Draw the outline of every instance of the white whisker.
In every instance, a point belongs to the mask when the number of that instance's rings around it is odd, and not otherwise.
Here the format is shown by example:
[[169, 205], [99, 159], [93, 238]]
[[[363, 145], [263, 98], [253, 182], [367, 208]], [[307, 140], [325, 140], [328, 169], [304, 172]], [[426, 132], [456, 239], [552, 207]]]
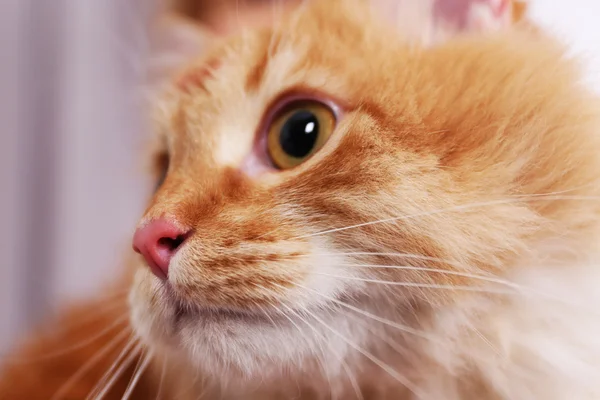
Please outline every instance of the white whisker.
[[310, 315], [314, 319], [335, 335], [344, 341], [344, 342], [370, 360], [381, 368], [419, 398], [423, 397], [423, 396], [418, 388], [404, 376], [400, 374], [389, 365], [373, 355], [369, 352], [348, 339], [336, 330], [332, 328], [321, 319], [307, 309], [303, 310]]
[[361, 223], [353, 225], [338, 228], [334, 228], [295, 237], [289, 240], [306, 238], [344, 231], [352, 229], [380, 224], [398, 222], [398, 221], [411, 219], [452, 212], [468, 211], [477, 208], [494, 205], [509, 204], [523, 202], [540, 202], [564, 200], [574, 200], [583, 201], [600, 200], [600, 197], [586, 196], [546, 196], [524, 197], [513, 197], [509, 199], [502, 199], [490, 201], [473, 203], [434, 210], [421, 212], [413, 214], [394, 217]]
[[117, 381], [140, 353], [143, 347], [141, 344], [138, 344], [112, 376], [109, 381], [105, 384], [103, 389], [94, 398], [94, 400], [102, 400]]
[[[308, 345], [310, 345], [310, 341], [305, 333], [295, 322], [295, 321], [277, 307], [273, 302], [269, 302], [269, 305], [277, 312], [288, 320], [296, 329], [299, 333], [302, 338], [306, 341]], [[330, 390], [331, 392], [331, 383], [329, 375], [324, 365], [323, 364], [321, 359], [317, 358], [317, 362], [318, 362], [321, 368], [329, 383]], [[277, 328], [273, 320], [267, 312], [265, 311], [263, 307], [259, 306], [265, 315], [272, 321], [275, 328]], [[324, 357], [325, 353], [322, 343], [319, 343], [319, 348]], [[257, 285], [260, 289], [264, 290], [263, 286]]]
[[486, 344], [492, 351], [496, 356], [501, 357], [501, 352], [496, 345], [495, 345], [475, 326], [471, 325], [470, 328], [480, 340]]
[[[354, 374], [352, 372], [350, 368], [341, 355], [330, 346], [329, 345], [329, 349], [340, 362], [340, 364], [344, 370], [356, 394], [358, 399], [364, 399], [362, 392]], [[317, 335], [326, 343], [326, 339], [323, 334], [316, 329], [316, 328], [300, 315], [288, 306], [282, 303], [281, 305], [287, 309], [291, 313], [303, 322]], [[290, 317], [289, 317], [284, 313], [280, 311], [281, 313], [293, 323]], [[295, 323], [293, 324], [299, 329]], [[331, 382], [330, 385], [331, 388]]]
[[400, 354], [406, 354], [406, 349], [399, 344], [391, 338], [375, 329], [374, 329], [373, 325], [354, 314], [352, 314], [348, 311], [340, 310], [345, 315], [352, 320], [364, 325], [370, 333], [378, 338], [383, 342], [387, 344], [394, 350]]
[[586, 189], [594, 185], [596, 183], [589, 183], [576, 187], [568, 189], [557, 191], [543, 193], [525, 194], [518, 194], [512, 196], [514, 197], [533, 197], [554, 196], [561, 195], [567, 193], [571, 193], [579, 190]]
[[126, 390], [123, 395], [121, 400], [129, 400], [139, 381], [139, 380], [147, 368], [151, 361], [153, 356], [151, 352], [150, 352], [142, 358], [142, 363], [138, 365]]
[[107, 327], [91, 337], [79, 342], [74, 345], [64, 349], [60, 349], [56, 351], [38, 356], [26, 359], [18, 359], [12, 360], [8, 359], [9, 362], [16, 363], [26, 363], [39, 361], [44, 360], [51, 358], [60, 356], [83, 348], [89, 345], [107, 334], [114, 329], [119, 325], [123, 323], [128, 319], [128, 315], [124, 315], [118, 319]]
[[[329, 301], [347, 308], [365, 316], [372, 319], [385, 324], [391, 327], [398, 329], [403, 332], [417, 336], [434, 342], [438, 342], [440, 340], [437, 338], [429, 335], [424, 332], [420, 331], [409, 326], [398, 323], [378, 316], [343, 302], [331, 297], [324, 295], [319, 292], [297, 283], [294, 284], [294, 285], [301, 288], [316, 294], [321, 297]], [[274, 284], [278, 286], [280, 285]], [[284, 288], [283, 286], [280, 287]]]
[[[576, 309], [581, 309], [594, 315], [600, 315], [597, 311], [591, 308], [584, 307], [580, 304], [571, 302], [567, 299], [526, 286], [521, 285], [505, 280], [498, 278], [493, 278], [464, 275], [468, 277], [501, 285], [507, 288], [495, 288], [475, 286], [410, 282], [400, 281], [391, 281], [338, 275], [315, 271], [313, 273], [317, 275], [332, 277], [337, 279], [359, 281], [361, 282], [409, 288], [457, 291], [500, 295], [536, 296], [550, 301], [554, 301], [560, 304], [572, 307]], [[330, 300], [335, 302], [338, 300], [332, 299]]]
[[50, 400], [58, 400], [63, 398], [77, 381], [87, 372], [93, 367], [104, 357], [121, 343], [121, 341], [131, 334], [127, 329], [125, 329], [112, 339], [99, 351], [85, 362], [56, 392], [51, 398]]
[[341, 266], [370, 269], [391, 269], [409, 271], [434, 273], [439, 274], [457, 276], [503, 285], [515, 288], [519, 288], [519, 285], [509, 281], [500, 278], [496, 278], [484, 275], [474, 274], [464, 272], [434, 268], [413, 266], [393, 265], [365, 264], [347, 264], [343, 263], [337, 265]]
[[[255, 305], [261, 310], [261, 311], [270, 321], [274, 327], [275, 329], [279, 328], [273, 319], [270, 315], [267, 310], [263, 309], [265, 308], [258, 304]], [[257, 285], [260, 289], [264, 290], [264, 288], [260, 286], [255, 284], [256, 287]], [[272, 304], [270, 303], [271, 306], [278, 311], [276, 307]]]
[[167, 361], [166, 356], [163, 360], [162, 365], [160, 379], [156, 397], [156, 400], [161, 400], [162, 396], [162, 392], [166, 371]]
[[[122, 350], [110, 367], [104, 374], [85, 399], [91, 399], [100, 388], [107, 380], [133, 347], [141, 348], [141, 346], [138, 342], [138, 340], [135, 336]], [[135, 351], [134, 355], [138, 353]]]
[[[399, 281], [390, 281], [382, 280], [339, 275], [320, 272], [314, 272], [314, 274], [324, 276], [331, 277], [339, 279], [359, 281], [361, 282], [403, 287], [410, 288], [433, 289], [459, 291], [476, 292], [480, 292], [494, 294], [513, 294], [516, 292], [504, 289], [486, 288], [474, 286], [459, 285], [426, 283], [409, 282]], [[507, 281], [506, 285], [511, 285]]]
[[370, 256], [393, 257], [408, 259], [413, 259], [440, 263], [445, 264], [459, 268], [464, 269], [464, 265], [455, 261], [440, 258], [408, 253], [394, 252], [373, 252], [360, 251], [356, 252], [350, 252], [312, 253], [308, 255], [302, 254], [297, 257], [312, 257], [316, 256], [323, 257], [355, 256]]

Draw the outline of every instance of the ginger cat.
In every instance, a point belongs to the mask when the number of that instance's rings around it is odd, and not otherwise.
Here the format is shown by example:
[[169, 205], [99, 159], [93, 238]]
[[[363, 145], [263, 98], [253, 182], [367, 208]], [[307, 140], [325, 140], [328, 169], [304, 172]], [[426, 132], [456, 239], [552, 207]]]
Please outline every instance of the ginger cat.
[[[594, 309], [600, 298], [600, 110], [598, 98], [579, 84], [580, 72], [555, 40], [522, 24], [511, 26], [512, 6], [504, 1], [448, 0], [444, 2], [387, 4], [357, 0], [314, 1], [306, 3], [272, 26], [248, 30], [221, 43], [175, 72], [157, 107], [156, 124], [162, 146], [155, 156], [157, 188], [134, 236], [134, 248], [140, 254], [117, 285], [36, 334], [7, 361], [0, 377], [0, 399], [445, 399], [501, 399], [600, 400], [600, 318]], [[411, 18], [422, 18], [422, 36]]]

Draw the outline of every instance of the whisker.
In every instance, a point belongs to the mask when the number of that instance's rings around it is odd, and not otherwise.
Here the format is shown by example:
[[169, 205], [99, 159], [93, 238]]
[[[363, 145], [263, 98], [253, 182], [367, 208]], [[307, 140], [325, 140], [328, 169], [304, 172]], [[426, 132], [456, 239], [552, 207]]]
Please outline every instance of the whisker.
[[135, 359], [137, 356], [138, 358], [143, 347], [139, 342], [134, 349], [129, 355], [115, 372], [107, 383], [105, 384], [103, 389], [94, 398], [94, 400], [102, 400], [117, 381], [127, 369]]
[[133, 337], [129, 342], [122, 350], [110, 367], [104, 374], [86, 398], [86, 400], [91, 398], [99, 391], [101, 386], [107, 381], [112, 374], [119, 366], [122, 361], [127, 355], [134, 346], [137, 350], [134, 349], [133, 356], [137, 355], [141, 346], [138, 341], [137, 337]]
[[373, 325], [354, 314], [351, 314], [350, 311], [340, 310], [346, 316], [356, 322], [363, 325], [371, 334], [375, 336], [388, 345], [399, 354], [406, 354], [406, 349], [404, 348], [398, 343], [387, 335], [384, 334], [375, 329], [374, 329]]
[[147, 368], [151, 361], [153, 356], [152, 352], [150, 352], [145, 356], [143, 358], [143, 362], [136, 367], [136, 370], [121, 400], [129, 400], [139, 380]]
[[[534, 288], [518, 284], [510, 281], [497, 278], [491, 278], [474, 275], [468, 277], [506, 286], [509, 289], [484, 287], [478, 286], [472, 286], [444, 284], [424, 283], [397, 281], [390, 281], [356, 277], [344, 276], [314, 271], [313, 274], [331, 277], [338, 279], [359, 281], [369, 283], [412, 288], [460, 291], [474, 293], [481, 293], [499, 295], [535, 296], [567, 306], [572, 307], [577, 310], [581, 309], [586, 312], [598, 316], [600, 314], [595, 310], [570, 301], [565, 298], [538, 290]], [[330, 301], [336, 301], [334, 298]]]
[[304, 309], [304, 311], [331, 332], [342, 340], [347, 344], [377, 365], [409, 390], [419, 398], [423, 397], [419, 389], [410, 381], [404, 376], [400, 374], [389, 365], [378, 358], [369, 352], [348, 339], [336, 330], [331, 327], [321, 319], [307, 309]]
[[[61, 320], [60, 327], [52, 331], [52, 335], [57, 333], [81, 327], [92, 321], [99, 319], [105, 314], [107, 314], [116, 309], [122, 306], [121, 302], [125, 301], [128, 290], [124, 290], [113, 294], [103, 297], [104, 304], [100, 308], [95, 308], [90, 312], [86, 313], [85, 317], [67, 321], [63, 323]], [[10, 359], [10, 354], [0, 355], [0, 358]], [[33, 359], [27, 359], [28, 361]]]
[[343, 227], [329, 229], [309, 234], [294, 237], [289, 240], [294, 240], [349, 230], [352, 229], [380, 224], [389, 223], [405, 220], [452, 212], [467, 211], [476, 208], [495, 205], [509, 204], [523, 202], [540, 202], [564, 200], [576, 200], [583, 201], [600, 200], [600, 197], [590, 196], [537, 196], [533, 197], [530, 195], [527, 197], [513, 197], [509, 199], [502, 199], [490, 201], [473, 203], [456, 206], [435, 210], [421, 212], [413, 214], [394, 217], [361, 223]]
[[[277, 312], [288, 320], [296, 329], [299, 333], [302, 338], [310, 345], [310, 341], [307, 336], [297, 324], [286, 314], [282, 311], [272, 302], [268, 301], [269, 305]], [[330, 390], [331, 392], [331, 383], [329, 375], [323, 364], [321, 359], [317, 358], [317, 362], [318, 362], [321, 368], [329, 383]], [[275, 328], [278, 328], [274, 321], [266, 310], [262, 306], [258, 305], [262, 311], [272, 322]], [[324, 357], [325, 353], [322, 343], [319, 343], [319, 347]], [[258, 285], [254, 285], [259, 287], [261, 290], [265, 290], [263, 286]]]
[[205, 377], [202, 378], [202, 382], [201, 384], [203, 388], [202, 391], [198, 397], [198, 400], [204, 399], [204, 396], [208, 393], [209, 389], [209, 387], [206, 383]]
[[167, 361], [166, 356], [163, 360], [159, 384], [157, 392], [156, 400], [161, 400], [162, 396], [162, 392], [166, 371]]
[[360, 251], [356, 252], [320, 253], [303, 254], [296, 257], [314, 257], [312, 256], [327, 257], [352, 256], [371, 256], [394, 257], [409, 259], [414, 259], [418, 260], [436, 262], [464, 269], [465, 265], [458, 262], [441, 258], [427, 256], [423, 255], [397, 252], [373, 252]]
[[[263, 314], [264, 315], [269, 319], [272, 324], [276, 329], [279, 328], [273, 319], [267, 311], [261, 305], [257, 304], [255, 305], [260, 309]], [[277, 307], [273, 304], [270, 302], [269, 301], [270, 306], [277, 310], [278, 311]], [[262, 290], [264, 290], [264, 288], [259, 285], [254, 284], [257, 286]]]
[[347, 264], [343, 263], [337, 265], [342, 266], [370, 269], [392, 269], [408, 271], [426, 272], [456, 276], [479, 280], [503, 285], [517, 288], [520, 285], [500, 278], [495, 278], [490, 276], [450, 270], [435, 268], [414, 266], [394, 265], [364, 264]]
[[98, 308], [93, 309], [92, 312], [87, 315], [83, 318], [79, 318], [71, 323], [67, 322], [66, 324], [61, 325], [60, 330], [73, 329], [84, 325], [88, 322], [98, 319], [102, 316], [109, 313], [114, 310], [118, 308], [123, 306], [126, 299], [126, 293], [124, 294], [118, 294], [119, 297], [111, 300], [104, 300], [105, 304]]
[[[308, 291], [312, 292], [325, 299], [339, 305], [347, 308], [365, 316], [374, 320], [395, 328], [403, 332], [417, 336], [435, 342], [439, 342], [439, 339], [429, 335], [426, 333], [405, 325], [386, 319], [343, 302], [331, 297], [322, 294], [301, 284], [295, 283], [294, 285]], [[281, 286], [274, 283], [272, 283], [277, 286]], [[282, 285], [281, 288], [285, 289]]]
[[[374, 329], [372, 325], [365, 321], [352, 315], [348, 311], [343, 313], [357, 323], [363, 324], [370, 333], [385, 343], [398, 353], [404, 355], [410, 355], [406, 348], [387, 335]], [[496, 346], [495, 346], [474, 326], [469, 326], [469, 329], [483, 342], [492, 349], [495, 355], [501, 356], [501, 353]], [[490, 359], [474, 354], [469, 355], [472, 359], [479, 360], [483, 362], [488, 362]], [[448, 343], [443, 343], [445, 349], [450, 352], [454, 351], [453, 347]], [[441, 345], [443, 341], [439, 341]]]
[[12, 360], [8, 357], [8, 362], [19, 364], [34, 362], [45, 360], [63, 355], [83, 348], [89, 345], [107, 334], [114, 329], [119, 325], [123, 323], [128, 319], [128, 315], [124, 315], [110, 325], [91, 337], [84, 340], [74, 345], [64, 349], [62, 349], [41, 355], [25, 359], [16, 359]]
[[131, 334], [128, 330], [124, 329], [121, 333], [116, 336], [92, 357], [87, 360], [56, 392], [51, 398], [50, 400], [58, 400], [64, 397], [72, 387], [72, 386], [104, 357], [121, 343], [127, 336]]
[[[374, 279], [338, 275], [314, 271], [313, 274], [347, 280], [351, 280], [369, 283], [379, 284], [393, 286], [398, 286], [410, 288], [435, 289], [444, 290], [460, 291], [489, 293], [494, 294], [513, 294], [516, 292], [500, 289], [486, 288], [474, 286], [443, 284], [435, 284], [398, 281], [390, 281]], [[511, 285], [508, 281], [505, 285]]]
[[475, 326], [473, 325], [469, 326], [469, 327], [482, 342], [486, 344], [497, 357], [501, 357], [501, 352], [496, 345], [495, 345]]
[[541, 193], [527, 194], [518, 194], [512, 196], [514, 197], [533, 197], [552, 196], [561, 195], [567, 193], [571, 193], [580, 190], [588, 188], [594, 185], [596, 183], [589, 183], [579, 186], [568, 189], [557, 191]]
[[[341, 266], [372, 268], [382, 268], [399, 269], [438, 273], [459, 276], [494, 283], [515, 289], [515, 292], [498, 290], [492, 291], [480, 290], [471, 290], [471, 292], [479, 292], [495, 294], [507, 294], [536, 295], [566, 305], [576, 308], [581, 308], [581, 304], [571, 302], [564, 298], [537, 290], [537, 289], [519, 284], [503, 278], [497, 278], [492, 273], [478, 274], [473, 274], [466, 272], [462, 272], [468, 270], [464, 264], [433, 257], [424, 256], [416, 254], [396, 252], [345, 252], [333, 253], [319, 253], [308, 255], [299, 255], [298, 257], [318, 256], [369, 255], [396, 257], [438, 262], [453, 266], [463, 271], [455, 271], [436, 268], [412, 266], [405, 266], [370, 264], [337, 264]], [[597, 312], [590, 309], [585, 311], [595, 313]]]
[[[328, 346], [331, 353], [339, 360], [341, 365], [345, 372], [356, 394], [358, 399], [363, 400], [364, 398], [362, 392], [358, 383], [355, 376], [350, 369], [349, 365], [347, 364], [341, 355], [330, 346]], [[327, 343], [326, 339], [323, 334], [316, 329], [316, 328], [300, 315], [288, 306], [282, 303], [281, 303], [287, 310], [303, 322], [317, 335], [326, 343]], [[280, 312], [293, 323], [291, 318], [281, 311]], [[295, 323], [293, 324], [299, 329]], [[331, 388], [331, 382], [330, 385]]]

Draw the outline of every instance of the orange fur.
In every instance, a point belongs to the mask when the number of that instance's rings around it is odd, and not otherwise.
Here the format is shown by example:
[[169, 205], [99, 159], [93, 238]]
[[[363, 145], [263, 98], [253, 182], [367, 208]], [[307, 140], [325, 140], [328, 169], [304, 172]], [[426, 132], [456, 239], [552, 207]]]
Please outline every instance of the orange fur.
[[[159, 165], [165, 167], [168, 153], [168, 174], [147, 208], [142, 223], [164, 217], [193, 232], [172, 262], [168, 286], [158, 281], [141, 262], [137, 262], [130, 298], [132, 327], [156, 358], [139, 384], [138, 398], [152, 398], [157, 392], [162, 361], [168, 367], [163, 392], [196, 398], [206, 389], [206, 398], [327, 398], [354, 398], [353, 374], [364, 398], [408, 399], [420, 392], [424, 398], [471, 399], [513, 398], [496, 382], [505, 361], [511, 371], [525, 364], [492, 326], [512, 323], [513, 309], [530, 309], [528, 299], [474, 290], [490, 288], [474, 275], [504, 279], [551, 260], [566, 272], [586, 256], [595, 257], [600, 233], [600, 158], [600, 116], [598, 99], [579, 85], [579, 71], [553, 39], [517, 27], [488, 35], [464, 35], [433, 46], [412, 46], [359, 1], [314, 2], [271, 28], [251, 31], [231, 39], [206, 57], [190, 63], [174, 82], [159, 107], [158, 130], [165, 144]], [[242, 167], [248, 155], [259, 146], [268, 110], [290, 94], [327, 99], [342, 109], [336, 132], [319, 152], [295, 169], [247, 174]], [[11, 398], [46, 398], [94, 352], [107, 344], [108, 338], [47, 363], [8, 367], [0, 384], [0, 393]], [[23, 357], [76, 341], [116, 318], [110, 313], [84, 330], [67, 329], [58, 336], [45, 335], [21, 353]], [[76, 383], [68, 398], [78, 399], [91, 390], [111, 361], [105, 361]], [[369, 352], [396, 372], [390, 373], [365, 358], [353, 345]], [[479, 351], [492, 366], [461, 352], [463, 347]], [[502, 361], [477, 341], [480, 330]], [[120, 399], [131, 370], [111, 396]], [[399, 265], [409, 269], [361, 268], [356, 265], [386, 266]], [[562, 381], [560, 376], [535, 375], [536, 380]], [[362, 315], [339, 306], [341, 301], [363, 311]], [[374, 281], [404, 282], [405, 286], [380, 285]]]

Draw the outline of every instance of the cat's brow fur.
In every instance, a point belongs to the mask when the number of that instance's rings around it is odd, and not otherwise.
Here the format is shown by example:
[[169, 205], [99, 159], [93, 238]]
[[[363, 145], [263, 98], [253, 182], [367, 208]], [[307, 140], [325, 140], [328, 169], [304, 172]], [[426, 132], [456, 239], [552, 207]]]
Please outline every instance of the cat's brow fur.
[[[600, 399], [600, 320], [593, 306], [599, 299], [598, 241], [600, 233], [600, 111], [598, 99], [579, 84], [580, 72], [553, 38], [524, 27], [484, 36], [463, 36], [433, 47], [413, 46], [359, 2], [327, 1], [308, 5], [271, 28], [247, 31], [182, 69], [159, 105], [156, 120], [170, 158], [167, 177], [150, 202], [141, 223], [165, 217], [194, 232], [171, 264], [169, 291], [138, 261], [130, 299], [132, 327], [157, 358], [140, 382], [140, 390], [156, 390], [163, 361], [167, 367], [162, 392], [195, 398], [205, 390], [206, 398], [294, 398], [354, 398], [356, 381], [364, 398], [409, 399]], [[257, 145], [267, 110], [288, 93], [327, 97], [343, 110], [337, 130], [322, 150], [296, 169], [250, 176], [239, 169]], [[34, 372], [17, 366], [5, 373], [0, 392], [38, 399]], [[237, 314], [229, 320], [193, 317], [197, 307], [219, 307]], [[180, 308], [193, 310], [186, 317], [170, 300], [173, 293]], [[44, 348], [53, 346], [56, 339], [43, 337]], [[378, 366], [357, 348], [377, 359]]]

